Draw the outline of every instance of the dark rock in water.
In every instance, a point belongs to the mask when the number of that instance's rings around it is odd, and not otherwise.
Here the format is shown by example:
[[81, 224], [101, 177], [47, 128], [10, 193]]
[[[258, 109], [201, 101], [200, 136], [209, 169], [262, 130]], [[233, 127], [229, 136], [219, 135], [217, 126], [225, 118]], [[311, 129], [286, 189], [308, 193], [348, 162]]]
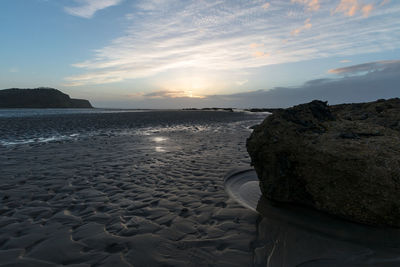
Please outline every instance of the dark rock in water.
[[24, 89], [18, 89], [14, 88], [12, 89], [8, 89], [0, 90], [0, 108], [92, 108], [92, 106], [88, 100], [78, 99], [72, 99], [67, 95], [56, 89], [50, 88]]
[[316, 101], [279, 111], [268, 117], [253, 132], [247, 142], [247, 148], [260, 181], [261, 190], [267, 198], [277, 201], [307, 205], [323, 211], [355, 221], [368, 224], [400, 227], [400, 98], [365, 103], [328, 106], [326, 102]]

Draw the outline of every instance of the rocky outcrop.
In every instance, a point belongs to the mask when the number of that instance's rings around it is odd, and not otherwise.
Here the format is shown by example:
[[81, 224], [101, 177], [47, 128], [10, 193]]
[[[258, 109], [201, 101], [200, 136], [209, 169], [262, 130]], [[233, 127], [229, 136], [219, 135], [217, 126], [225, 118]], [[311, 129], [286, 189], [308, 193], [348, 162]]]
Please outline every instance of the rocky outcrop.
[[274, 112], [274, 114], [266, 118], [263, 123], [256, 127], [247, 142], [247, 149], [259, 178], [262, 192], [267, 198], [277, 201], [295, 203], [305, 205], [358, 222], [376, 225], [387, 225], [400, 227], [400, 98], [381, 100], [368, 103], [328, 106], [326, 102], [317, 101]]
[[0, 90], [0, 108], [92, 108], [92, 106], [88, 100], [78, 99], [72, 99], [67, 95], [58, 90], [51, 88], [23, 89], [14, 89], [10, 89]]

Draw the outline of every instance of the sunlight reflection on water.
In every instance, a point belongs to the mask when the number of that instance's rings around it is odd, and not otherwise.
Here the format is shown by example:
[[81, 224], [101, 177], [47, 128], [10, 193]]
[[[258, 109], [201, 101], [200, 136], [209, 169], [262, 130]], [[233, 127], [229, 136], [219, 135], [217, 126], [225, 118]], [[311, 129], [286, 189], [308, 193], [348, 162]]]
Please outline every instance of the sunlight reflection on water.
[[158, 143], [166, 141], [168, 138], [162, 137], [153, 137], [152, 139], [153, 141]]
[[[159, 136], [155, 136], [157, 137], [152, 137], [151, 140], [156, 143], [162, 143], [168, 140], [168, 138]], [[166, 151], [165, 147], [161, 146], [155, 146], [154, 148], [156, 152], [166, 152]]]
[[156, 152], [166, 152], [165, 148], [160, 146], [156, 146], [155, 149]]

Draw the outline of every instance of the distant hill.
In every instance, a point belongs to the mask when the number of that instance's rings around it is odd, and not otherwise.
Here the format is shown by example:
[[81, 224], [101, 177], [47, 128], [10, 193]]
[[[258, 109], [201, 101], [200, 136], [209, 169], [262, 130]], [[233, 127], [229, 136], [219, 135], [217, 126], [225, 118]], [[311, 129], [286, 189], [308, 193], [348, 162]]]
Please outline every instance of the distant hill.
[[57, 89], [49, 88], [23, 89], [11, 88], [13, 89], [8, 89], [0, 90], [0, 108], [93, 108], [91, 104], [88, 100], [80, 99], [73, 99], [69, 97], [69, 95], [63, 93]]

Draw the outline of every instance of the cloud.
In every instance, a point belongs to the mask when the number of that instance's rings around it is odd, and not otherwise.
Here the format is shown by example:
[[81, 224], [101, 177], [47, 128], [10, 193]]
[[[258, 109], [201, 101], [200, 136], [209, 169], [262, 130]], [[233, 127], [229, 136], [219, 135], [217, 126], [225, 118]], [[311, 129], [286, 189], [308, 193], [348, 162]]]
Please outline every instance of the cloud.
[[341, 12], [345, 14], [347, 16], [354, 16], [358, 9], [359, 9], [359, 5], [357, 0], [341, 0], [334, 12], [336, 13]]
[[[147, 99], [139, 98], [134, 98], [116, 103], [111, 103], [116, 107], [155, 108], [216, 107], [225, 107], [248, 108], [255, 107], [264, 108], [284, 108], [303, 103], [309, 102], [316, 99], [327, 101], [332, 104], [366, 102], [384, 98], [385, 99], [399, 97], [398, 85], [400, 84], [400, 61], [396, 60], [389, 64], [384, 64], [383, 68], [360, 75], [351, 76], [334, 79], [319, 79], [309, 81], [300, 86], [294, 87], [277, 87], [270, 90], [261, 90], [225, 95], [209, 95], [202, 98], [179, 97], [175, 97], [175, 93], [163, 92], [152, 93]], [[94, 103], [98, 106], [110, 106], [110, 104]], [[358, 69], [357, 65], [351, 67]], [[181, 91], [176, 94], [183, 94]], [[376, 64], [381, 64], [380, 61]]]
[[78, 6], [70, 7], [65, 7], [64, 10], [69, 14], [75, 16], [86, 18], [92, 18], [95, 13], [100, 10], [113, 6], [120, 4], [123, 0], [74, 0], [79, 4]]
[[[358, 0], [341, 0], [339, 4], [334, 11], [334, 13], [342, 13], [347, 16], [354, 16], [360, 10], [364, 17], [368, 17], [371, 12], [374, 8], [372, 4], [366, 4], [364, 5], [358, 2]], [[383, 1], [382, 4], [386, 4]]]
[[310, 81], [301, 86], [292, 88], [285, 87], [281, 87], [266, 91], [258, 91], [239, 94], [226, 96], [219, 96], [213, 99], [215, 105], [219, 102], [222, 106], [245, 107], [270, 107], [274, 108], [283, 107], [287, 107], [311, 101], [317, 99], [327, 101], [331, 104], [350, 103], [372, 101], [383, 98], [388, 98], [399, 97], [398, 86], [400, 82], [400, 68], [398, 64], [396, 69], [368, 73], [362, 76], [354, 76], [337, 79], [326, 79]]
[[159, 98], [163, 99], [178, 98], [202, 98], [205, 96], [195, 95], [194, 96], [193, 91], [189, 90], [161, 90], [157, 91], [154, 91], [150, 93], [142, 94], [140, 95], [146, 98], [155, 98], [159, 99]]
[[258, 50], [255, 50], [264, 46], [264, 44], [252, 43], [251, 45], [250, 43], [250, 47], [253, 49], [254, 53], [253, 51], [253, 56], [257, 58], [263, 58], [268, 57], [272, 54]]
[[308, 18], [308, 19], [304, 21], [304, 25], [291, 31], [291, 35], [297, 35], [303, 31], [306, 30], [311, 29], [312, 25], [310, 22], [310, 18]]
[[270, 7], [270, 3], [268, 2], [262, 5], [263, 10], [264, 9], [268, 9]]
[[390, 67], [400, 65], [400, 60], [384, 60], [386, 61], [367, 62], [369, 63], [360, 64], [342, 68], [332, 69], [328, 71], [329, 73], [338, 74], [350, 74], [355, 75], [360, 73], [378, 71], [385, 69], [392, 68]]
[[318, 11], [320, 8], [319, 0], [291, 0], [292, 3], [297, 3], [305, 5], [307, 10], [310, 11]]
[[[328, 1], [321, 5], [318, 12], [313, 13], [312, 20], [305, 20], [309, 15], [306, 10], [295, 11], [293, 17], [287, 17], [288, 11], [292, 9], [293, 4], [288, 1], [275, 1], [270, 7], [275, 12], [265, 12], [259, 5], [265, 1], [219, 0], [215, 1], [162, 0], [136, 0], [135, 8], [120, 18], [126, 19], [127, 27], [120, 37], [110, 41], [107, 45], [94, 50], [92, 56], [81, 62], [77, 62], [72, 65], [80, 70], [78, 74], [65, 78], [67, 85], [71, 86], [112, 83], [166, 74], [172, 71], [190, 72], [194, 69], [214, 74], [241, 71], [270, 65], [339, 56], [343, 57], [390, 50], [400, 48], [400, 37], [391, 32], [397, 32], [400, 27], [399, 15], [400, 6], [392, 3], [390, 7], [383, 7], [375, 10], [373, 19], [377, 23], [367, 23], [363, 20], [349, 19], [338, 19], [329, 15], [337, 6], [337, 2]], [[260, 60], [261, 52], [265, 56], [268, 51], [268, 60]], [[300, 34], [311, 28], [306, 34]], [[234, 86], [234, 79], [229, 82]]]
[[257, 51], [253, 53], [253, 56], [259, 58], [271, 57], [269, 56], [272, 54], [264, 52], [260, 51]]
[[249, 80], [242, 80], [240, 81], [236, 81], [236, 83], [235, 81], [236, 85], [241, 86], [249, 82], [247, 81]]
[[261, 47], [265, 45], [263, 44], [254, 43], [250, 44], [250, 47], [254, 49], [255, 48]]
[[348, 63], [352, 61], [345, 59], [344, 60], [340, 60], [340, 63]]
[[[400, 60], [394, 60], [389, 62], [383, 63], [385, 61], [377, 61], [375, 65], [380, 65], [380, 68], [372, 67], [374, 71], [359, 75], [344, 77], [337, 79], [319, 79], [309, 81], [298, 87], [278, 87], [271, 90], [261, 90], [236, 94], [228, 95], [209, 96], [200, 103], [204, 106], [218, 106], [233, 107], [269, 107], [273, 108], [286, 107], [303, 103], [318, 99], [329, 102], [330, 104], [351, 103], [371, 101], [383, 98], [390, 98], [399, 97], [398, 85], [400, 84]], [[359, 65], [348, 67], [348, 71], [352, 68], [355, 70], [359, 69]], [[368, 65], [374, 65], [372, 62]]]
[[187, 96], [184, 91], [170, 90], [159, 90], [161, 91], [157, 91], [149, 93], [143, 95], [144, 97], [153, 98], [170, 98], [185, 97]]
[[365, 5], [361, 8], [361, 12], [362, 12], [364, 17], [368, 17], [372, 10], [373, 10], [373, 5], [371, 4], [367, 4], [369, 5]]

